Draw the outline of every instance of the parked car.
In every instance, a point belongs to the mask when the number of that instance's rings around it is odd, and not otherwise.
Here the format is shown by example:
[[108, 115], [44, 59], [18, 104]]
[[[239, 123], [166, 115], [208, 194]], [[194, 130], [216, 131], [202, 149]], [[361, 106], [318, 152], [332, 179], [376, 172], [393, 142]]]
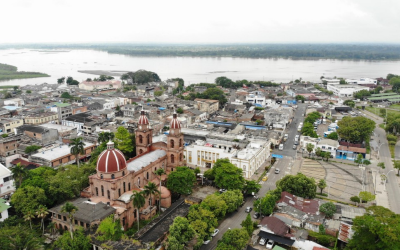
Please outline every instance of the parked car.
[[265, 244], [267, 240], [266, 238], [261, 238], [259, 242], [260, 245], [265, 245]]
[[252, 216], [256, 219], [258, 219], [260, 217], [260, 213], [257, 212]]
[[246, 208], [245, 212], [250, 213], [252, 211], [252, 207], [246, 207]]
[[206, 245], [212, 240], [210, 239], [205, 241], [204, 240], [203, 245]]
[[283, 144], [280, 144], [279, 146], [279, 150], [283, 150], [283, 146], [284, 148]]
[[280, 169], [276, 168], [275, 170], [275, 174], [279, 174], [280, 173]]
[[297, 149], [297, 145], [293, 145], [293, 149], [296, 150]]
[[219, 229], [215, 229], [213, 234], [210, 236], [214, 237], [219, 233]]
[[273, 240], [269, 240], [266, 245], [267, 250], [268, 249], [272, 249], [274, 244], [274, 241]]
[[267, 175], [266, 177], [265, 175], [262, 179], [262, 181], [267, 181], [268, 179]]

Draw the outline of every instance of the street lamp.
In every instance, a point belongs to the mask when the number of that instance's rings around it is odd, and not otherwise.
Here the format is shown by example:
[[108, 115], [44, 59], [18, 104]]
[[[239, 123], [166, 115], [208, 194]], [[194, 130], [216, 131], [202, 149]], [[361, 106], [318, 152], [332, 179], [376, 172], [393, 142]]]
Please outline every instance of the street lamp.
[[386, 178], [385, 183], [385, 188], [386, 186], [387, 181], [388, 183], [388, 177], [389, 173], [395, 170], [390, 170], [390, 171], [389, 170], [387, 174], [382, 173], [384, 174], [382, 175], [385, 175]]
[[384, 144], [386, 143], [381, 143], [378, 147], [378, 161], [380, 158], [380, 153], [379, 155], [380, 147]]

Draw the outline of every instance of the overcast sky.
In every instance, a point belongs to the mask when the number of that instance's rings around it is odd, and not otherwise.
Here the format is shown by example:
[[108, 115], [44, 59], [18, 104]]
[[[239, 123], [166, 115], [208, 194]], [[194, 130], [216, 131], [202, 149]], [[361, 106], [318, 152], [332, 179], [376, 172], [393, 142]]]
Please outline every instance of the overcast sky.
[[14, 0], [0, 2], [0, 30], [0, 43], [57, 43], [84, 42], [187, 43], [254, 43], [285, 42], [289, 43], [310, 42], [371, 42], [400, 43], [400, 16], [398, 12], [400, 8], [400, 0], [336, 0], [332, 1], [316, 0], [240, 0], [204, 0], [200, 1], [186, 0], [82, 0]]

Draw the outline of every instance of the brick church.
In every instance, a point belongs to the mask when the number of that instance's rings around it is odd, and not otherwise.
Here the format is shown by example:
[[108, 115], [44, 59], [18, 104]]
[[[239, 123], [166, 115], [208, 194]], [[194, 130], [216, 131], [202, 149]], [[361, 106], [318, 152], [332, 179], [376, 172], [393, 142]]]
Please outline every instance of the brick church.
[[[154, 182], [158, 187], [160, 182], [166, 179], [166, 175], [162, 175], [161, 179], [155, 173], [156, 169], [163, 168], [167, 174], [174, 170], [178, 166], [184, 166], [183, 153], [183, 136], [181, 132], [181, 125], [175, 112], [170, 123], [170, 129], [167, 139], [167, 143], [163, 142], [152, 143], [153, 132], [148, 119], [143, 109], [138, 122], [138, 127], [135, 133], [136, 137], [136, 150], [137, 156], [126, 161], [122, 152], [114, 148], [114, 142], [107, 142], [107, 149], [99, 155], [96, 168], [97, 173], [89, 177], [90, 186], [81, 192], [82, 196], [89, 199], [78, 204], [92, 204], [94, 210], [97, 205], [101, 205], [113, 209], [114, 213], [121, 221], [122, 225], [125, 229], [129, 229], [136, 220], [136, 208], [134, 208], [130, 199], [134, 191], [142, 191], [144, 187], [150, 182]], [[140, 219], [148, 219], [156, 213], [159, 199], [153, 196], [153, 201], [150, 197], [146, 197], [146, 201], [144, 207], [140, 209]], [[161, 186], [161, 207], [166, 208], [171, 207], [171, 193], [166, 187]], [[101, 218], [93, 218], [84, 228], [100, 223]], [[51, 209], [55, 213], [52, 217], [57, 218], [57, 209]], [[69, 227], [69, 223], [63, 223], [59, 226]], [[85, 210], [91, 210], [83, 207], [81, 211]], [[74, 218], [79, 221], [78, 214]], [[61, 222], [57, 220], [53, 222]]]

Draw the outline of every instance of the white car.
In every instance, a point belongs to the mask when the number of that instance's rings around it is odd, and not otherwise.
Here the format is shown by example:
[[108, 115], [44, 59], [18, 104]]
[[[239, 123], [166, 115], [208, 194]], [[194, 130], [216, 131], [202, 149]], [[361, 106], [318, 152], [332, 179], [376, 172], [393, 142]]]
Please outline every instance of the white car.
[[212, 240], [210, 239], [205, 241], [204, 240], [203, 245], [206, 245]]
[[266, 238], [261, 238], [259, 242], [260, 245], [265, 245], [265, 244], [267, 240]]
[[268, 249], [272, 249], [274, 244], [274, 241], [273, 240], [269, 240], [266, 245], [267, 250]]
[[215, 229], [213, 234], [210, 236], [214, 237], [219, 233], [219, 229]]
[[275, 174], [279, 174], [280, 173], [280, 169], [276, 168], [275, 170]]
[[280, 144], [279, 146], [279, 150], [283, 150], [283, 146], [284, 148], [283, 144]]

